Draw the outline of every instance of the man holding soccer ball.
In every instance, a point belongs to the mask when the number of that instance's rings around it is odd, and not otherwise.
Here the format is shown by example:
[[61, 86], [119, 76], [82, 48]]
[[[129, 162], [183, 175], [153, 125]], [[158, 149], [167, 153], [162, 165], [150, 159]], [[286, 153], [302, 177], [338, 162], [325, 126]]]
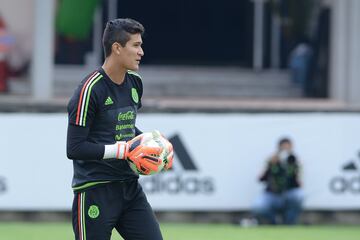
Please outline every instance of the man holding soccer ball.
[[139, 174], [147, 175], [168, 169], [172, 166], [173, 153], [172, 144], [157, 131], [143, 133], [135, 127], [137, 111], [141, 106], [141, 99], [143, 91], [141, 78], [136, 72], [139, 68], [139, 64], [144, 53], [142, 47], [142, 36], [144, 29], [140, 23], [131, 19], [115, 19], [107, 23], [103, 36], [103, 44], [105, 56], [105, 60], [102, 66], [87, 76], [75, 91], [68, 105], [68, 117], [67, 154], [69, 159], [72, 159], [74, 172], [73, 181], [74, 198], [72, 211], [74, 232], [76, 240], [110, 240], [112, 231], [114, 227], [125, 240], [139, 239], [160, 240], [162, 237], [158, 223], [142, 189], [138, 182]]

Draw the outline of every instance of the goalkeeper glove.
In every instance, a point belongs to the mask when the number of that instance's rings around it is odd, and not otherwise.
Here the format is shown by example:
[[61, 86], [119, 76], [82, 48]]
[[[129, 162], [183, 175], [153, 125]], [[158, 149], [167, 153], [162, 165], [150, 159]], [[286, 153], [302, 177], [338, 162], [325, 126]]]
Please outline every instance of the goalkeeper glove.
[[173, 145], [165, 138], [164, 138], [166, 141], [166, 149], [168, 152], [168, 153], [164, 161], [165, 161], [164, 170], [167, 170], [171, 168], [172, 167], [174, 154]]
[[158, 158], [163, 148], [158, 147], [154, 147], [146, 146], [141, 143], [148, 140], [147, 137], [149, 135], [142, 134], [135, 137], [128, 142], [120, 141], [112, 145], [105, 145], [104, 159], [113, 158], [119, 159], [128, 160], [132, 162], [136, 165], [137, 169], [141, 171], [151, 170], [153, 171], [157, 171], [158, 167], [162, 163], [162, 159]]

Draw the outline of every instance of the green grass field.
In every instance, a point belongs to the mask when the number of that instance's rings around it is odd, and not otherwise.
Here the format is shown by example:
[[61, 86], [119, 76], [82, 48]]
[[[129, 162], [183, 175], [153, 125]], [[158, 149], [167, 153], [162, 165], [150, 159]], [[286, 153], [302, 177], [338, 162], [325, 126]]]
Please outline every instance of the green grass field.
[[[162, 223], [161, 226], [163, 234], [165, 240], [238, 240], [242, 239], [251, 240], [356, 240], [360, 239], [360, 226], [307, 226], [285, 227], [258, 227], [244, 228], [235, 225], [215, 224], [170, 224]], [[70, 223], [10, 223], [0, 222], [0, 240], [56, 240], [73, 239], [73, 235]], [[111, 240], [120, 240], [122, 239], [115, 231]]]

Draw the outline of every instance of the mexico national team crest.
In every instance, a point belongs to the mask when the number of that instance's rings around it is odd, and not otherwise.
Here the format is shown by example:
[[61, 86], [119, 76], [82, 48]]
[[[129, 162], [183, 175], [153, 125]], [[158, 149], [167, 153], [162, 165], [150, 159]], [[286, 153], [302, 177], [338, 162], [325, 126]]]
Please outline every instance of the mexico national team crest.
[[94, 219], [98, 217], [100, 213], [100, 211], [98, 207], [99, 206], [93, 205], [92, 204], [89, 208], [88, 213], [89, 217]]
[[132, 98], [135, 103], [138, 103], [139, 101], [139, 97], [136, 89], [134, 88], [132, 88], [131, 91]]

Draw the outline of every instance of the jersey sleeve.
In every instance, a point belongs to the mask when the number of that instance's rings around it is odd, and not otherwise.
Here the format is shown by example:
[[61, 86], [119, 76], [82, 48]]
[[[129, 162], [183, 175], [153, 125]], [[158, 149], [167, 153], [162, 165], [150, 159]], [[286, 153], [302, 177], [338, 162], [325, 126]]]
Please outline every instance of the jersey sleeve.
[[68, 106], [68, 117], [67, 148], [67, 155], [69, 159], [93, 160], [102, 158], [104, 151], [104, 145], [97, 144], [87, 141], [91, 125], [95, 117], [98, 107], [97, 93], [95, 85], [102, 77], [100, 73], [96, 71], [84, 79], [70, 100]]
[[135, 127], [135, 136], [137, 136], [143, 133], [139, 128]]
[[93, 159], [99, 160], [103, 158], [105, 148], [104, 145], [94, 143], [87, 141], [87, 137], [89, 133], [89, 128], [80, 127], [75, 125], [69, 124], [67, 134], [67, 157], [70, 159], [75, 160], [79, 159], [84, 160], [95, 160]]
[[94, 89], [95, 84], [100, 80], [102, 76], [99, 72], [95, 72], [86, 79], [83, 82], [75, 92], [68, 105], [68, 110], [69, 124], [75, 125], [77, 126], [86, 127], [90, 126], [95, 116], [96, 111], [97, 107], [96, 93]]

